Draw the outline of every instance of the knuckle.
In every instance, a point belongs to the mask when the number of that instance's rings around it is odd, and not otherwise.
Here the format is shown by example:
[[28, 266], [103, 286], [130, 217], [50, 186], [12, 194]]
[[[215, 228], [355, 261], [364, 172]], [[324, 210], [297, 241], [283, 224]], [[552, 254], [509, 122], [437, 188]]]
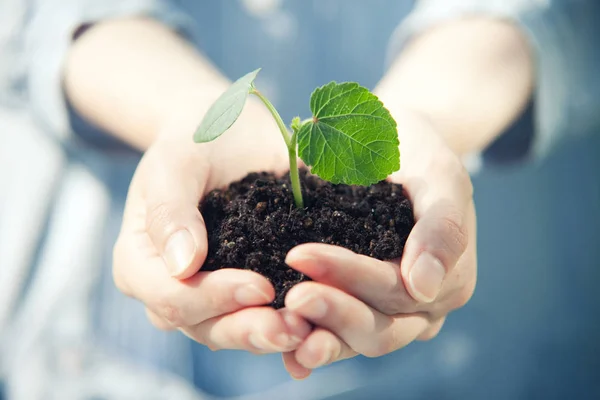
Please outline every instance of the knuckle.
[[[194, 299], [199, 304], [201, 304], [202, 316], [201, 320], [203, 320], [210, 316], [218, 316], [229, 313], [238, 308], [235, 299], [235, 288], [239, 287], [231, 283], [216, 282], [214, 279], [212, 282], [205, 281], [201, 288], [203, 288]], [[195, 323], [199, 323], [197, 320]]]
[[405, 341], [399, 328], [398, 328], [392, 324], [387, 330], [382, 332], [373, 340], [369, 344], [362, 353], [365, 356], [369, 358], [374, 358], [381, 357], [397, 350], [405, 346], [404, 341]]
[[221, 315], [227, 313], [231, 310], [231, 305], [235, 303], [232, 291], [228, 290], [218, 290], [213, 293], [209, 294], [207, 293], [203, 302], [205, 306], [204, 308], [212, 315]]
[[172, 210], [170, 206], [167, 202], [158, 202], [151, 205], [148, 208], [146, 216], [146, 225], [148, 232], [152, 232], [156, 230], [162, 230], [170, 224], [172, 220]]
[[162, 317], [172, 325], [178, 328], [184, 327], [186, 325], [181, 315], [179, 308], [173, 305], [165, 304], [158, 306], [158, 314]]
[[407, 291], [405, 286], [401, 268], [394, 266], [395, 282], [378, 293], [374, 293], [374, 297], [368, 302], [370, 306], [386, 316], [391, 316], [403, 313], [407, 313], [414, 312], [418, 306], [418, 302], [414, 300]]
[[378, 301], [375, 308], [382, 313], [389, 316], [405, 313], [415, 312], [418, 303], [407, 293], [402, 282], [401, 276], [400, 278], [398, 287], [393, 289], [393, 292], [389, 293]]
[[329, 319], [334, 321], [334, 326], [340, 327], [357, 326], [357, 320], [363, 323], [367, 323], [362, 316], [357, 318], [357, 314], [350, 309], [344, 309], [340, 314], [336, 316], [335, 313], [328, 314], [327, 313], [323, 319], [325, 320]]
[[384, 298], [377, 303], [379, 303], [376, 308], [381, 312], [386, 315], [395, 315], [401, 313], [403, 308], [398, 298], [398, 294], [393, 294]]
[[182, 309], [178, 303], [172, 295], [164, 294], [159, 296], [155, 303], [153, 308], [158, 316], [166, 320], [170, 324], [175, 327], [180, 328], [187, 326], [186, 320], [183, 314]]
[[457, 211], [452, 211], [441, 219], [440, 230], [441, 237], [445, 238], [445, 241], [449, 249], [458, 256], [465, 252], [468, 244], [468, 233], [465, 225], [458, 221], [463, 221], [463, 217], [461, 213]]

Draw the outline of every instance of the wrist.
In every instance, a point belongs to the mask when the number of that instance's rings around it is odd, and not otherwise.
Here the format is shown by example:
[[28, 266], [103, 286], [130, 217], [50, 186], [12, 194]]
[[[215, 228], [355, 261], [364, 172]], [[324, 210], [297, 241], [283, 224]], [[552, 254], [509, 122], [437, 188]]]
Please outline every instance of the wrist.
[[434, 147], [443, 147], [450, 148], [444, 134], [436, 123], [428, 114], [415, 110], [403, 107], [395, 110], [392, 112], [398, 124], [398, 132], [401, 150], [404, 160], [408, 160], [412, 157], [418, 157], [419, 149]]
[[483, 150], [501, 134], [522, 111], [531, 95], [534, 75], [532, 53], [528, 42], [519, 27], [508, 22], [484, 17], [458, 19], [437, 25], [412, 39], [392, 65], [378, 87], [385, 104], [391, 107], [416, 110], [427, 117], [457, 155], [461, 156]]
[[144, 18], [125, 18], [102, 21], [74, 42], [70, 49], [64, 71], [64, 87], [70, 101], [82, 116], [103, 129], [142, 151], [152, 145], [161, 133], [168, 131], [178, 118], [183, 136], [189, 128], [193, 131], [196, 118], [200, 118], [213, 101], [228, 87], [229, 82], [203, 55], [168, 27], [159, 22]]

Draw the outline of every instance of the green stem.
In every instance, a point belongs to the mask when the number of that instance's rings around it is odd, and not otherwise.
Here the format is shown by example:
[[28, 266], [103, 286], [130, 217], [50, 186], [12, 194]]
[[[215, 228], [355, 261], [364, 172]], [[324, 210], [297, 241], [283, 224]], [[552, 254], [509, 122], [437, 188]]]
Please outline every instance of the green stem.
[[255, 95], [263, 102], [274, 118], [280, 130], [287, 147], [290, 148], [292, 144], [291, 141], [291, 137], [281, 117], [271, 102], [260, 92], [256, 88], [252, 88], [250, 93]]
[[291, 139], [292, 146], [288, 147], [288, 151], [290, 163], [290, 177], [294, 199], [295, 203], [298, 208], [304, 208], [304, 205], [299, 176], [299, 172], [297, 162], [297, 132], [294, 132]]
[[296, 207], [300, 208], [304, 208], [304, 205], [299, 176], [297, 161], [297, 135], [295, 131], [291, 136], [281, 117], [271, 102], [256, 89], [253, 87], [250, 93], [254, 94], [263, 102], [274, 118], [279, 128], [288, 150], [290, 169], [290, 177], [293, 195]]

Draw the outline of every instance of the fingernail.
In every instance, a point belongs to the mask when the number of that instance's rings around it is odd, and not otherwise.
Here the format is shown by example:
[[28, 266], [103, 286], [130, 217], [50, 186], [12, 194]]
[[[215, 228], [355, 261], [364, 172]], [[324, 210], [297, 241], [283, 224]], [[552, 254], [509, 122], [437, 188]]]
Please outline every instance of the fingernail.
[[329, 342], [326, 342], [326, 348], [321, 359], [317, 362], [316, 367], [321, 367], [331, 362], [331, 361], [333, 357], [333, 349]]
[[281, 352], [286, 351], [289, 344], [289, 336], [283, 333], [278, 334], [275, 338], [275, 342], [272, 342], [264, 336], [259, 334], [254, 333], [249, 336], [249, 341], [252, 345], [258, 349], [264, 351], [277, 351]]
[[263, 291], [253, 284], [247, 284], [236, 289], [234, 293], [234, 297], [235, 301], [244, 306], [252, 305], [265, 304], [270, 302], [271, 300], [266, 292]]
[[293, 298], [286, 306], [290, 309], [298, 312], [305, 317], [313, 319], [319, 319], [324, 317], [327, 313], [327, 305], [325, 301], [321, 298], [315, 295], [309, 295], [309, 296], [295, 300]]
[[284, 333], [280, 333], [276, 335], [274, 340], [274, 344], [280, 348], [284, 349], [288, 349], [291, 346], [298, 343], [293, 343], [293, 341], [289, 334]]
[[180, 230], [171, 235], [165, 248], [164, 257], [170, 274], [174, 277], [178, 276], [188, 268], [194, 257], [196, 250], [196, 244], [190, 232], [186, 230]]
[[318, 355], [321, 349], [319, 344], [313, 342], [311, 347], [310, 342], [307, 349], [311, 353], [311, 357], [314, 361], [310, 368], [318, 368], [329, 363], [333, 356], [333, 349], [330, 343], [327, 341], [321, 345], [325, 346], [320, 357], [319, 355]]
[[289, 342], [290, 346], [296, 346], [302, 342], [302, 338], [299, 337], [294, 335], [291, 335], [289, 338]]
[[309, 377], [311, 373], [310, 369], [309, 371], [308, 369], [308, 373], [301, 375], [296, 375], [298, 376], [293, 375], [289, 375], [291, 376], [293, 380], [298, 381], [302, 381]]
[[289, 312], [285, 312], [287, 313], [283, 313], [283, 318], [285, 322], [289, 329], [293, 330], [297, 329], [300, 325], [300, 318], [297, 316]]
[[285, 263], [290, 265], [298, 263], [303, 263], [318, 264], [318, 260], [311, 254], [300, 250], [296, 250], [292, 249], [286, 256]]
[[303, 262], [311, 262], [315, 261], [315, 258], [311, 255], [299, 250], [293, 249], [287, 253], [285, 260], [285, 263], [290, 264], [290, 263]]
[[297, 251], [291, 250], [286, 257], [285, 263], [296, 269], [300, 270], [314, 279], [320, 278], [326, 272], [325, 267], [323, 264], [324, 259], [318, 259], [314, 255], [301, 251]]
[[412, 292], [418, 301], [429, 303], [435, 300], [439, 293], [446, 273], [445, 269], [439, 260], [429, 253], [423, 252], [417, 259], [409, 273], [409, 285], [411, 286]]
[[259, 350], [265, 351], [269, 351], [272, 349], [267, 339], [260, 335], [256, 334], [252, 334], [249, 336], [249, 340], [250, 344]]
[[[290, 341], [292, 345], [300, 344], [303, 340], [301, 336], [294, 334], [304, 330], [305, 330], [302, 324], [303, 320], [299, 317], [295, 315], [288, 312], [289, 313], [284, 313], [283, 318], [287, 326], [289, 331], [291, 332], [290, 337]], [[306, 332], [302, 332], [305, 338], [310, 332], [309, 330], [311, 326], [305, 323], [306, 327]]]

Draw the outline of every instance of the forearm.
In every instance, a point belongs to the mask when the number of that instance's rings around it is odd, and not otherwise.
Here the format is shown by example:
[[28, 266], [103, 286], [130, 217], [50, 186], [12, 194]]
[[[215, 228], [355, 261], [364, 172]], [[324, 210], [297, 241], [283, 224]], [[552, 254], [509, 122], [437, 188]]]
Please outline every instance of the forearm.
[[434, 28], [414, 39], [397, 59], [377, 88], [377, 93], [394, 115], [400, 115], [406, 110], [416, 111], [426, 116], [457, 154], [462, 155], [485, 148], [518, 116], [530, 98], [533, 84], [533, 66], [529, 47], [518, 28], [505, 22], [484, 18], [472, 18], [454, 21]]
[[191, 141], [193, 130], [212, 103], [229, 85], [228, 80], [222, 75], [198, 52], [174, 32], [157, 22], [149, 19], [133, 18], [100, 22], [75, 41], [67, 59], [64, 81], [67, 96], [77, 111], [93, 123], [141, 150], [146, 150], [166, 124], [178, 123], [182, 134]]

